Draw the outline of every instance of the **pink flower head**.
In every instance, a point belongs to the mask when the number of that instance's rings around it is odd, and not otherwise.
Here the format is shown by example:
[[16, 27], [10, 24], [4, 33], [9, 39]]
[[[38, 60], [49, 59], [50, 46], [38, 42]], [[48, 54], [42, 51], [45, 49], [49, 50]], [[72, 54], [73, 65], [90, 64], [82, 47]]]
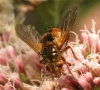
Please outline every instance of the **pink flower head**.
[[[70, 49], [65, 52], [64, 53], [63, 57], [64, 57], [68, 66], [66, 68], [66, 64], [63, 68], [64, 69], [64, 73], [66, 73], [66, 75], [64, 76], [62, 75], [59, 79], [59, 85], [63, 85], [66, 86], [61, 89], [64, 90], [62, 89], [68, 90], [66, 89], [71, 90], [93, 90], [100, 87], [100, 82], [99, 78], [100, 74], [100, 39], [99, 34], [100, 36], [100, 30], [95, 31], [95, 22], [92, 20], [93, 25], [91, 29], [91, 33], [89, 29], [88, 31], [85, 25], [85, 30], [81, 30], [82, 34], [81, 35], [82, 39], [80, 40], [79, 39], [77, 35], [74, 33], [76, 37], [75, 42], [69, 42], [68, 44], [72, 49], [74, 53], [74, 55]], [[82, 42], [78, 42], [80, 41], [81, 41]]]

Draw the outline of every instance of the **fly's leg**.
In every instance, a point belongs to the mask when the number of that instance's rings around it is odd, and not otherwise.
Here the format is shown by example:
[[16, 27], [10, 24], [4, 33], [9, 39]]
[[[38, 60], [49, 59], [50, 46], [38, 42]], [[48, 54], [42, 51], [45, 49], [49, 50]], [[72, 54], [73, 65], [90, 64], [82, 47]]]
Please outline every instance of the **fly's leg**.
[[42, 80], [38, 90], [42, 90], [42, 87], [45, 80], [46, 75], [45, 72], [45, 65], [41, 70], [41, 76]]
[[[75, 78], [70, 69], [69, 70], [69, 66], [64, 57], [62, 57], [62, 59], [66, 65], [68, 71], [73, 77], [74, 78]], [[67, 74], [62, 72], [63, 75], [65, 75]]]
[[[64, 48], [60, 51], [63, 52], [69, 49], [72, 51], [73, 55], [77, 61], [78, 59], [75, 54], [73, 50], [70, 46], [68, 46]], [[62, 57], [62, 59], [66, 65], [67, 68], [69, 72], [73, 77], [74, 78], [75, 78], [70, 69], [69, 68], [68, 62], [66, 61], [64, 57]], [[63, 74], [63, 73], [62, 72], [62, 74]]]
[[[46, 82], [49, 83], [46, 81], [50, 81], [53, 82], [55, 77], [53, 76], [50, 75], [52, 74], [47, 74], [46, 71], [46, 66], [44, 65], [43, 69], [41, 71], [41, 76], [42, 80], [40, 85], [38, 89], [39, 90], [45, 90], [43, 89]], [[54, 89], [52, 90], [56, 90], [55, 87], [55, 83], [52, 88]]]
[[64, 48], [60, 51], [63, 52], [64, 52], [69, 49], [72, 51], [73, 55], [77, 61], [78, 59], [75, 54], [73, 50], [70, 46], [68, 46]]

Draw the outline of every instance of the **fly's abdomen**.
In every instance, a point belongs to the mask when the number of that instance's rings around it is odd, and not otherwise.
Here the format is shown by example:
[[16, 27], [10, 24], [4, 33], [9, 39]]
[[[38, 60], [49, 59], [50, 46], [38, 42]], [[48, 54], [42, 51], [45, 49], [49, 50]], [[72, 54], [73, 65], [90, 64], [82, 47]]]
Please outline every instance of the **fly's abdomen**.
[[50, 44], [46, 46], [45, 46], [42, 51], [42, 58], [43, 58], [40, 62], [46, 65], [46, 70], [52, 72], [50, 73], [60, 74], [61, 72], [61, 71], [63, 64], [63, 60], [62, 60], [60, 55], [58, 51], [57, 53], [57, 50], [55, 46], [51, 44]]
[[55, 45], [51, 45], [51, 44], [43, 48], [42, 53], [43, 60], [45, 63], [48, 62], [52, 63], [57, 59], [57, 55], [58, 55], [56, 50], [54, 46]]

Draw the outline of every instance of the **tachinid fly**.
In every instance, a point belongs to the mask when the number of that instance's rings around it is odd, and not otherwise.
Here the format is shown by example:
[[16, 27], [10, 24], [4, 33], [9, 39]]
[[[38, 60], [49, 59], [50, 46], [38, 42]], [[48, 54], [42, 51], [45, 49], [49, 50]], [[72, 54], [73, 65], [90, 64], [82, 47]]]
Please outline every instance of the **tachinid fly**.
[[64, 17], [58, 24], [55, 28], [52, 28], [46, 31], [42, 36], [32, 27], [20, 24], [17, 24], [15, 28], [17, 35], [26, 43], [36, 52], [40, 55], [41, 55], [43, 59], [39, 62], [45, 65], [46, 66], [46, 70], [49, 72], [54, 74], [57, 75], [61, 74], [62, 67], [64, 62], [64, 60], [62, 56], [62, 53], [68, 49], [70, 47], [68, 46], [67, 45], [69, 38], [69, 32], [75, 20], [77, 13], [77, 7], [75, 6], [73, 6], [65, 15]]

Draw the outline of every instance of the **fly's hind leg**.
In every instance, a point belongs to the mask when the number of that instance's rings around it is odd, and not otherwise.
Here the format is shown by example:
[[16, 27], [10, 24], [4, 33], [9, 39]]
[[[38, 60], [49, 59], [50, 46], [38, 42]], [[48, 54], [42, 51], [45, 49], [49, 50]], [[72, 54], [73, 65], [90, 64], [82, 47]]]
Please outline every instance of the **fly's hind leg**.
[[78, 59], [72, 48], [69, 46], [66, 47], [61, 50], [61, 52], [64, 52], [69, 49], [72, 51], [73, 55], [77, 61]]
[[[68, 46], [64, 48], [60, 51], [63, 52], [64, 52], [69, 49], [72, 51], [73, 55], [77, 61], [78, 59], [75, 54], [73, 50], [70, 46]], [[74, 80], [75, 78], [70, 69], [69, 66], [68, 62], [66, 61], [64, 57], [62, 57], [62, 59], [66, 65], [68, 72], [73, 76]], [[65, 72], [64, 74], [66, 75]], [[62, 72], [62, 74], [63, 74], [63, 73]]]

